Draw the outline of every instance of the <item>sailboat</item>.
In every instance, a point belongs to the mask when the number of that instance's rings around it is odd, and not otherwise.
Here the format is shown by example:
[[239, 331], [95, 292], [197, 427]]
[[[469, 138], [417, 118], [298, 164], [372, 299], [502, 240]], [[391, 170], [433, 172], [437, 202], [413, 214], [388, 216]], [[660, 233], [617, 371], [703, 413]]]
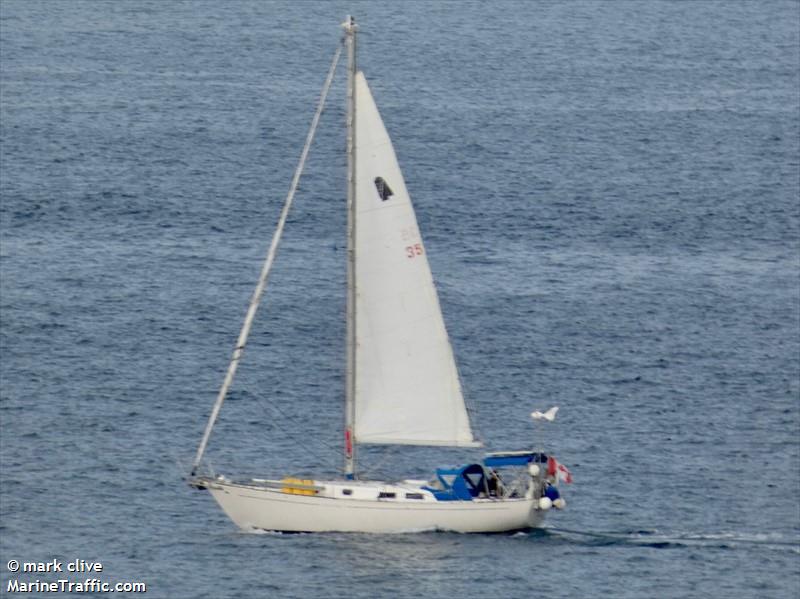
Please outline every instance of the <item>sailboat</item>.
[[[543, 452], [530, 450], [489, 453], [478, 462], [438, 468], [430, 480], [409, 479], [397, 481], [361, 480], [357, 467], [357, 446], [365, 444], [480, 447], [473, 433], [452, 350], [413, 207], [390, 140], [363, 73], [356, 68], [356, 22], [349, 16], [343, 24], [344, 33], [331, 65], [305, 145], [224, 380], [211, 413], [188, 479], [191, 486], [208, 491], [240, 529], [297, 532], [354, 532], [393, 533], [429, 530], [465, 532], [500, 532], [539, 527], [549, 509], [565, 507], [556, 484], [564, 478], [565, 468]], [[335, 480], [291, 477], [238, 479], [199, 472], [208, 440], [244, 350], [313, 136], [343, 47], [347, 54], [347, 201], [348, 223], [347, 240], [346, 373], [343, 477]], [[553, 420], [556, 407], [545, 413], [533, 412], [534, 419]]]

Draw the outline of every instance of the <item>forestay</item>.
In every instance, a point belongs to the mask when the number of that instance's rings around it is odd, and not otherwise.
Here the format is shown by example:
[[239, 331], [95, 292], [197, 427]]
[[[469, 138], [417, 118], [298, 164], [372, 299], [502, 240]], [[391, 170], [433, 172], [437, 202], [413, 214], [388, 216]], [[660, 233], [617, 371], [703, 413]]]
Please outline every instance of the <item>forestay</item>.
[[478, 445], [473, 438], [449, 339], [445, 327], [431, 273], [411, 202], [392, 145], [363, 74], [358, 71], [355, 86], [356, 187], [355, 276], [356, 284], [355, 441], [359, 443], [470, 446]]

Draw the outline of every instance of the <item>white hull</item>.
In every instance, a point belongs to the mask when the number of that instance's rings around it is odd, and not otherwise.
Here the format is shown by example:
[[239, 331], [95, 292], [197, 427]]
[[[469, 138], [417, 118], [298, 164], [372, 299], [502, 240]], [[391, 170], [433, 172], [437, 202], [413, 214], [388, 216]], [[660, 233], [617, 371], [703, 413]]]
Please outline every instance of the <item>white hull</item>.
[[525, 498], [497, 499], [480, 499], [471, 501], [413, 502], [398, 502], [375, 499], [369, 500], [287, 494], [280, 490], [216, 480], [208, 481], [204, 485], [235, 524], [244, 530], [255, 530], [298, 532], [344, 532], [397, 533], [436, 530], [469, 533], [502, 532], [536, 527], [542, 524], [545, 512], [537, 508], [537, 500]]

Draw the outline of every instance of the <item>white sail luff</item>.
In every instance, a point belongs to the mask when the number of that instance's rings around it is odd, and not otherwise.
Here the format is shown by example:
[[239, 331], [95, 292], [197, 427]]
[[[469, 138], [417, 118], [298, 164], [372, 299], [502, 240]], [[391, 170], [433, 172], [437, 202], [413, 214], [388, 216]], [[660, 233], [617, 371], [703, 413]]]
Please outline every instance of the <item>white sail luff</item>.
[[356, 250], [356, 298], [355, 439], [359, 443], [475, 446], [451, 347], [442, 316], [438, 298], [413, 209], [392, 145], [363, 74], [356, 74], [356, 217], [357, 221]]

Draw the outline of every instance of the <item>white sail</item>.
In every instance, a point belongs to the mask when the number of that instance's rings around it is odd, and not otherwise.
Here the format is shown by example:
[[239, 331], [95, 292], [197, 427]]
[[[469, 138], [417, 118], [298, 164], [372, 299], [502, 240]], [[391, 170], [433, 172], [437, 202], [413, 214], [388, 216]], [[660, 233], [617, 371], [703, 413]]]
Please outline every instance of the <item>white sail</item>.
[[363, 74], [358, 71], [355, 86], [356, 177], [355, 278], [356, 283], [355, 441], [359, 443], [470, 446], [478, 445], [473, 438], [449, 339], [414, 212], [392, 145]]

